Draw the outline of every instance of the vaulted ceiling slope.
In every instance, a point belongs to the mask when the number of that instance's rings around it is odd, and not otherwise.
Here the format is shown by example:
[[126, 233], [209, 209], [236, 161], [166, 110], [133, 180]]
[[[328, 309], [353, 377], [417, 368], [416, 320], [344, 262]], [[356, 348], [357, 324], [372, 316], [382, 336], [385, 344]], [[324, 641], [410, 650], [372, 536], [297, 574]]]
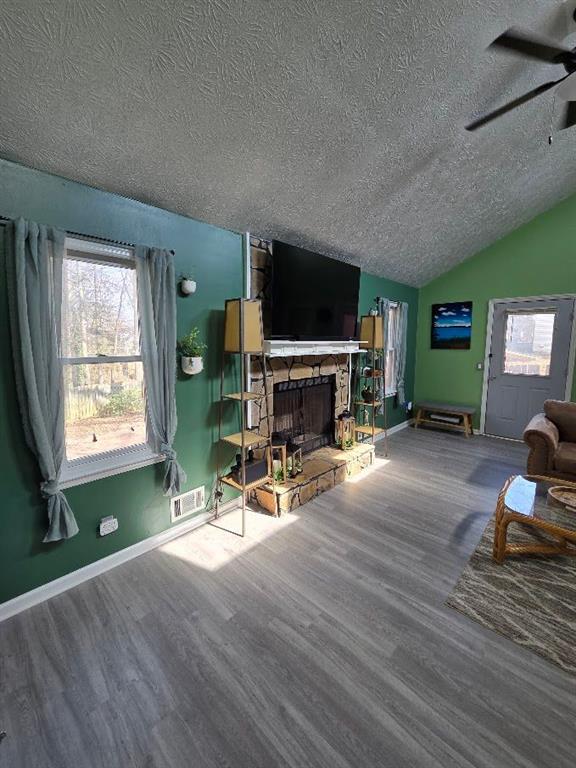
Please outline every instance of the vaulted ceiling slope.
[[554, 67], [485, 51], [486, 46], [507, 27], [515, 25], [569, 42], [575, 29], [557, 0], [288, 0], [0, 0], [0, 156], [229, 228], [284, 239], [361, 265], [366, 271], [420, 286], [572, 193], [576, 180], [576, 128], [557, 135], [551, 147], [546, 139], [561, 111], [551, 92], [472, 135], [463, 130], [467, 119], [539, 84], [558, 72]]

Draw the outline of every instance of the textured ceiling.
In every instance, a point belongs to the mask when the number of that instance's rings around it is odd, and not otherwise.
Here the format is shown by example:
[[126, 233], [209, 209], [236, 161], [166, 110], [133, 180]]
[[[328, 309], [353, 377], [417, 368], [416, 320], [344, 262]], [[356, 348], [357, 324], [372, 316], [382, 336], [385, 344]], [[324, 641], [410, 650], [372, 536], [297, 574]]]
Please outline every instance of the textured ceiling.
[[576, 128], [557, 135], [551, 148], [547, 142], [551, 122], [559, 120], [562, 108], [550, 93], [472, 135], [462, 129], [472, 114], [494, 107], [558, 73], [554, 67], [485, 52], [486, 45], [511, 25], [547, 33], [560, 40], [576, 29], [557, 0], [331, 0], [0, 0], [0, 156], [226, 227], [288, 240], [358, 264], [368, 271], [416, 285], [423, 284], [573, 192], [576, 180]]

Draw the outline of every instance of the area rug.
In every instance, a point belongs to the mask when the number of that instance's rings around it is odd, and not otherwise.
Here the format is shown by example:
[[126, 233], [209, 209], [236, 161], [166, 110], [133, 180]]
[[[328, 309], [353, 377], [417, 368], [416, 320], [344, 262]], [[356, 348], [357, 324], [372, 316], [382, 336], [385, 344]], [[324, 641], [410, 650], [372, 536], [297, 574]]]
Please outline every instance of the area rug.
[[[493, 518], [487, 526], [477, 547], [460, 577], [446, 604], [485, 626], [544, 657], [564, 670], [576, 675], [576, 557], [547, 557], [527, 556], [507, 558], [501, 566], [492, 561], [492, 547], [494, 524]], [[513, 543], [526, 542], [540, 537], [512, 523], [508, 530], [508, 542]]]

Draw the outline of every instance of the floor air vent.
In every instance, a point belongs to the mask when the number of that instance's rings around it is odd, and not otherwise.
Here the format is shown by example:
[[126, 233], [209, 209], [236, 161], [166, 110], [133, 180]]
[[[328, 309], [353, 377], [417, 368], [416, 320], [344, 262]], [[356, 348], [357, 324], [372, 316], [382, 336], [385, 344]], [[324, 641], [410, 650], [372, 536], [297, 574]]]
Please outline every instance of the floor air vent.
[[204, 509], [205, 503], [205, 488], [202, 486], [171, 499], [171, 522], [176, 522], [188, 516]]

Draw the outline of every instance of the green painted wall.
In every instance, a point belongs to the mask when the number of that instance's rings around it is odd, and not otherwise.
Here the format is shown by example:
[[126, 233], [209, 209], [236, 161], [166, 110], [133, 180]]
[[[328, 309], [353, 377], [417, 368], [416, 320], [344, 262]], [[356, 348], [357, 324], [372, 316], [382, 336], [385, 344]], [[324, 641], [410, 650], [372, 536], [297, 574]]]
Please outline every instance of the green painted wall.
[[[25, 217], [73, 231], [133, 243], [141, 243], [175, 249], [177, 274], [192, 267], [199, 287], [195, 296], [177, 299], [178, 335], [197, 324], [209, 347], [205, 373], [188, 379], [180, 376], [176, 386], [179, 427], [174, 445], [188, 477], [188, 489], [204, 483], [211, 490], [215, 464], [214, 449], [217, 394], [219, 390], [219, 350], [224, 300], [242, 294], [242, 243], [239, 235], [127, 199], [0, 160], [0, 214], [6, 217]], [[0, 422], [2, 429], [0, 452], [2, 535], [0, 539], [0, 603], [6, 600], [170, 527], [169, 502], [162, 494], [160, 481], [161, 465], [135, 470], [65, 491], [79, 521], [80, 533], [70, 541], [47, 545], [40, 543], [46, 526], [45, 504], [38, 493], [39, 476], [33, 459], [23, 441], [12, 374], [12, 363], [8, 332], [4, 259], [4, 227], [0, 227]], [[119, 518], [119, 532], [104, 538], [96, 536], [97, 523], [103, 515], [113, 513]]]
[[[179, 376], [176, 387], [179, 426], [174, 445], [188, 477], [187, 489], [204, 483], [209, 492], [214, 481], [220, 353], [224, 299], [242, 295], [242, 244], [240, 235], [128, 199], [0, 160], [0, 215], [11, 218], [21, 216], [80, 233], [127, 242], [154, 245], [176, 250], [176, 274], [192, 269], [199, 288], [195, 296], [177, 299], [178, 336], [196, 324], [209, 346], [203, 374], [192, 378]], [[46, 507], [38, 492], [40, 479], [34, 461], [23, 440], [12, 371], [4, 262], [4, 227], [0, 226], [0, 417], [2, 436], [0, 447], [0, 473], [2, 529], [0, 540], [0, 603], [155, 534], [170, 527], [169, 502], [161, 493], [161, 465], [136, 470], [66, 490], [79, 523], [80, 533], [71, 540], [48, 545], [41, 544], [46, 525]], [[366, 314], [377, 294], [410, 302], [410, 348], [406, 388], [412, 394], [417, 303], [417, 290], [368, 275], [362, 275], [359, 310]], [[97, 524], [104, 514], [115, 514], [119, 520], [119, 532], [101, 539], [97, 535]], [[400, 408], [390, 414], [391, 424], [405, 420]]]
[[[476, 363], [484, 360], [488, 305], [489, 299], [523, 297], [552, 294], [576, 293], [576, 196], [573, 196], [433, 281], [420, 290], [419, 303], [419, 318], [416, 353], [416, 388], [415, 399], [428, 399], [474, 405], [478, 408], [474, 425], [479, 425], [483, 372], [475, 369]], [[473, 300], [472, 338], [470, 350], [430, 350], [431, 305], [435, 303]], [[576, 399], [576, 386], [571, 398]]]
[[[416, 340], [418, 316], [418, 289], [383, 278], [364, 273], [362, 273], [360, 282], [359, 303], [359, 315], [366, 315], [374, 305], [374, 298], [378, 296], [408, 303], [409, 307], [407, 342], [406, 386], [406, 397], [409, 402], [414, 396], [415, 363], [416, 355]], [[395, 404], [394, 398], [387, 398], [386, 403], [389, 428], [406, 420], [407, 416], [404, 409], [399, 405]], [[383, 426], [383, 416], [378, 416], [376, 422], [378, 426]]]

